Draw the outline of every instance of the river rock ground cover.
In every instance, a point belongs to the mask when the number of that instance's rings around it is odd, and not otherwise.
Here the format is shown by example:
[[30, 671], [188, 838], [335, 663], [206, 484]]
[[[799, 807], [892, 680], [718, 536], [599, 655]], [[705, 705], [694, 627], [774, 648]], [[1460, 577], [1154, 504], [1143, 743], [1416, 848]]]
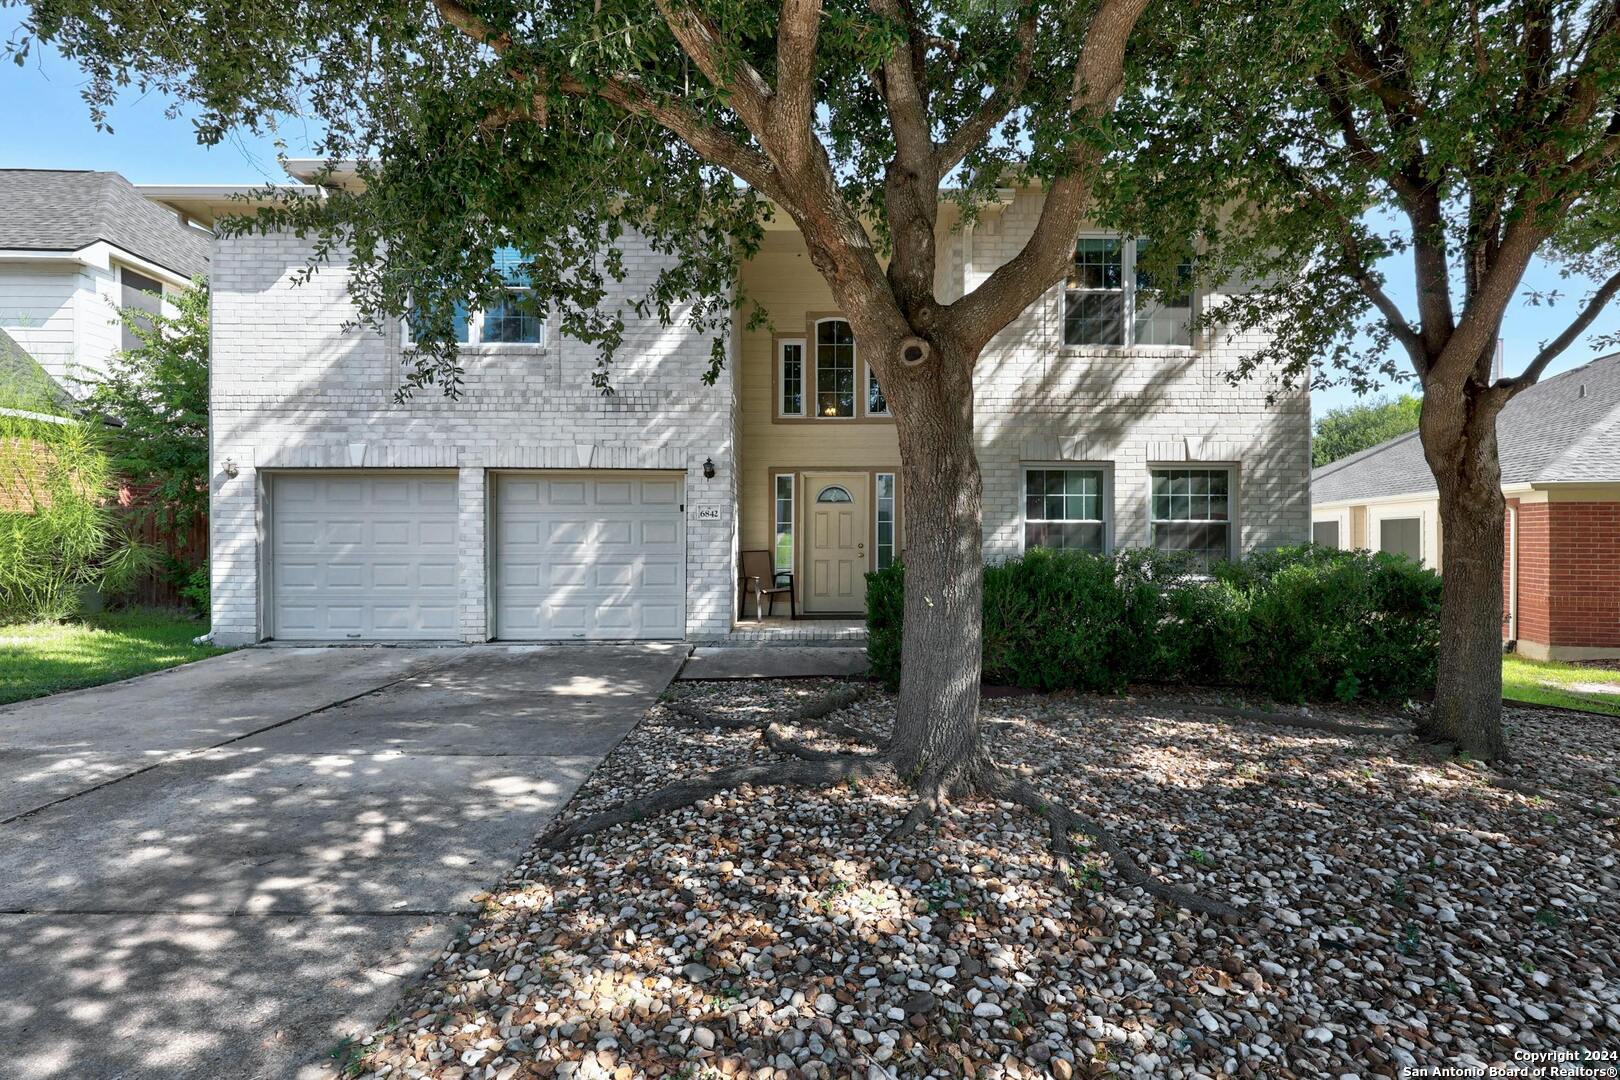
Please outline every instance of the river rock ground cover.
[[[878, 780], [821, 791], [745, 788], [522, 859], [386, 1024], [341, 1052], [352, 1075], [477, 1080], [541, 1077], [861, 1077], [1395, 1077], [1404, 1067], [1518, 1065], [1529, 1075], [1555, 1075], [1554, 1059], [1620, 1050], [1620, 726], [1610, 719], [1515, 707], [1506, 716], [1519, 763], [1500, 773], [1440, 757], [1405, 733], [1351, 734], [1187, 713], [1166, 699], [1024, 696], [984, 702], [996, 756], [1072, 807], [1102, 820], [1164, 878], [1247, 906], [1249, 918], [1230, 923], [1173, 909], [1116, 879], [1106, 858], [1084, 847], [1066, 882], [1055, 879], [1045, 826], [1022, 811], [983, 800], [951, 804], [931, 829], [898, 844], [884, 838], [910, 805], [899, 782]], [[562, 816], [570, 821], [706, 769], [773, 760], [757, 732], [696, 725], [660, 704], [597, 770]], [[836, 684], [799, 681], [681, 684], [672, 693], [716, 716], [778, 715]], [[893, 700], [877, 691], [837, 717], [882, 732]], [[1315, 710], [1308, 719], [1366, 727], [1371, 714]]]

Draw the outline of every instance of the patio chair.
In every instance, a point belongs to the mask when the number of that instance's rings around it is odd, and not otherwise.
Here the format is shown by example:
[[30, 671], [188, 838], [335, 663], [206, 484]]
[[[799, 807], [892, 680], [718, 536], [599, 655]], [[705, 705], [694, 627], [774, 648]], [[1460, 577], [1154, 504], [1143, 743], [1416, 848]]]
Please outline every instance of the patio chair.
[[775, 570], [772, 552], [764, 550], [741, 551], [741, 594], [739, 606], [739, 620], [746, 616], [746, 602], [751, 593], [755, 598], [756, 622], [774, 613], [774, 602], [778, 594], [785, 594], [788, 599], [790, 618], [796, 619], [792, 571]]

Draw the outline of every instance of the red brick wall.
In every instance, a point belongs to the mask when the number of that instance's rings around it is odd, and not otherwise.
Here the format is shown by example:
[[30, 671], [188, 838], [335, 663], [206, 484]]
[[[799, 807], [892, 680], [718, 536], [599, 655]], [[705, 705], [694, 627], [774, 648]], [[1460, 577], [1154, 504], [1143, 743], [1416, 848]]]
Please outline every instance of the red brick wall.
[[1521, 503], [1519, 507], [1518, 528], [1518, 639], [1546, 644], [1549, 640], [1551, 622], [1550, 585], [1548, 572], [1550, 503]]
[[1551, 606], [1551, 645], [1597, 647], [1620, 647], [1620, 503], [1551, 503], [1549, 559]]

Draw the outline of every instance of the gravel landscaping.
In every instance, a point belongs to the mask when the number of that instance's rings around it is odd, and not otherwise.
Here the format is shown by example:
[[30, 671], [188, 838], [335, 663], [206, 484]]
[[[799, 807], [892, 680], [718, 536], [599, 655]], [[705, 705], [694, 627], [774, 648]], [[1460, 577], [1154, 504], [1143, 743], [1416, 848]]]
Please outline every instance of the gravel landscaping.
[[[383, 1028], [347, 1050], [352, 1075], [477, 1080], [535, 1077], [1076, 1077], [1349, 1077], [1401, 1075], [1402, 1066], [1518, 1066], [1524, 1075], [1556, 1075], [1555, 1057], [1620, 1050], [1620, 722], [1514, 707], [1505, 716], [1519, 761], [1505, 776], [1468, 763], [1436, 761], [1407, 734], [1351, 734], [1325, 726], [1368, 727], [1372, 714], [1311, 710], [1311, 730], [1181, 711], [1168, 700], [1029, 696], [985, 701], [997, 757], [1079, 811], [1096, 815], [1164, 879], [1246, 906], [1249, 917], [1230, 923], [1173, 909], [1118, 881], [1104, 857], [1082, 852], [1067, 884], [1056, 881], [1045, 826], [1021, 810], [980, 800], [952, 805], [925, 831], [898, 845], [883, 839], [909, 806], [904, 787], [885, 779], [820, 791], [748, 788], [523, 859]], [[774, 759], [754, 731], [694, 727], [662, 704], [609, 756], [562, 815], [570, 821], [706, 769]], [[837, 685], [800, 682], [681, 683], [672, 693], [719, 716], [772, 715]], [[837, 718], [881, 732], [893, 702], [878, 691]]]

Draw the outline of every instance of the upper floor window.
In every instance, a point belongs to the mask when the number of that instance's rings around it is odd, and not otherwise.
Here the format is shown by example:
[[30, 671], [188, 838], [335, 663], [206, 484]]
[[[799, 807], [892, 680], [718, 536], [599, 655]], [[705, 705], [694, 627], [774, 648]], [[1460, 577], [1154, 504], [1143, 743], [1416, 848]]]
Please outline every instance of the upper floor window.
[[1078, 239], [1065, 290], [1064, 344], [1072, 346], [1191, 345], [1192, 291], [1191, 265], [1185, 261], [1178, 266], [1175, 283], [1159, 283], [1137, 265], [1148, 250], [1149, 240], [1111, 237], [1083, 237]]
[[158, 280], [124, 266], [119, 266], [118, 271], [120, 287], [119, 305], [122, 310], [120, 350], [133, 351], [142, 347], [142, 341], [132, 324], [138, 320], [143, 329], [150, 329], [152, 324], [141, 313], [157, 314], [161, 312], [164, 285]]
[[816, 324], [816, 415], [823, 417], [851, 417], [855, 416], [856, 380], [855, 340], [849, 323], [841, 319], [824, 319]]
[[494, 266], [507, 284], [504, 297], [483, 311], [469, 310], [464, 303], [455, 303], [452, 316], [454, 338], [459, 344], [544, 345], [545, 321], [529, 304], [530, 291], [528, 275], [523, 268], [523, 257], [516, 248], [504, 247], [496, 250]]
[[888, 409], [886, 400], [878, 383], [876, 373], [868, 366], [867, 373], [867, 405], [866, 410], [868, 415], [887, 415]]
[[778, 343], [779, 374], [778, 378], [779, 396], [779, 415], [791, 417], [803, 416], [805, 411], [804, 362], [805, 341], [801, 340], [785, 340]]

